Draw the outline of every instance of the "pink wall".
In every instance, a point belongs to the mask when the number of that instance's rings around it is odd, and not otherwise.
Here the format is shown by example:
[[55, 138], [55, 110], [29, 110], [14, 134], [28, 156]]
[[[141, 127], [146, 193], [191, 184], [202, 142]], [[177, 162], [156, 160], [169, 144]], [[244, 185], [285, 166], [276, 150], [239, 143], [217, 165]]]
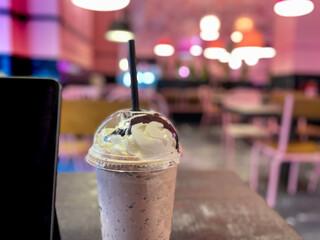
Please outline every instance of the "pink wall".
[[93, 70], [104, 73], [108, 75], [116, 75], [118, 68], [118, 50], [119, 44], [105, 40], [105, 33], [108, 28], [109, 29], [111, 22], [118, 17], [119, 11], [115, 12], [94, 12], [94, 16], [93, 37], [94, 35], [93, 44], [93, 60], [94, 64], [93, 66]]
[[40, 0], [28, 0], [28, 14], [34, 15], [45, 16], [49, 18], [48, 20], [44, 19], [41, 21], [27, 21], [29, 33], [29, 54], [35, 58], [50, 59], [58, 59], [59, 55], [59, 37], [60, 39], [59, 30], [59, 24], [58, 20], [59, 14], [59, 8], [57, 0], [48, 0], [44, 1]]
[[[10, 54], [11, 52], [12, 47], [11, 40], [11, 21], [9, 16], [4, 15], [0, 15], [0, 54]], [[0, 8], [3, 9], [9, 9], [11, 5], [11, 1], [9, 0], [4, 0], [0, 1]]]
[[59, 54], [60, 48], [59, 41], [60, 35], [59, 30], [59, 26], [57, 22], [47, 21], [28, 21], [29, 33], [29, 55], [35, 58], [44, 59], [50, 59], [54, 60], [59, 58]]
[[8, 54], [16, 56], [49, 60], [66, 60], [77, 64], [87, 69], [95, 70], [107, 74], [114, 75], [117, 70], [117, 53], [118, 45], [105, 40], [104, 34], [111, 22], [115, 17], [115, 12], [106, 12], [102, 13], [86, 10], [73, 5], [71, 0], [0, 0], [0, 8], [20, 14], [27, 19], [18, 19], [9, 14], [0, 15], [0, 54]]
[[320, 8], [317, 6], [311, 14], [299, 17], [290, 18], [275, 16], [275, 29], [274, 42], [277, 54], [272, 63], [272, 73], [275, 75], [301, 74], [312, 75], [320, 75], [320, 30], [319, 26], [320, 20]]
[[5, 8], [10, 8], [11, 4], [11, 0], [4, 0], [0, 1], [0, 8], [7, 9]]
[[[14, 18], [10, 18], [11, 32], [11, 47], [10, 52], [14, 55], [18, 56], [27, 57], [29, 56], [29, 39], [28, 26], [26, 21], [21, 21]], [[11, 4], [10, 6], [11, 10], [17, 13], [19, 13], [24, 14], [28, 12], [27, 6], [27, 1], [21, 0], [11, 0]]]
[[294, 69], [297, 74], [304, 74], [306, 73], [311, 74], [320, 75], [320, 7], [318, 1], [318, 6], [315, 7], [314, 11], [310, 14], [302, 17], [297, 21], [296, 26], [296, 33], [295, 38], [297, 39], [294, 50], [295, 54], [295, 58]]
[[0, 16], [0, 54], [9, 54], [13, 51], [11, 51], [12, 47], [11, 36], [11, 31], [12, 25], [11, 20], [9, 16], [1, 15]]
[[91, 69], [93, 63], [92, 50], [93, 36], [92, 38], [93, 28], [93, 12], [74, 6], [71, 1], [59, 0], [60, 8], [60, 14], [63, 25], [60, 25], [60, 34], [60, 58], [64, 60], [68, 60], [78, 64], [88, 69]]
[[43, 14], [55, 16], [59, 15], [59, 4], [57, 0], [28, 0], [28, 12], [31, 14]]

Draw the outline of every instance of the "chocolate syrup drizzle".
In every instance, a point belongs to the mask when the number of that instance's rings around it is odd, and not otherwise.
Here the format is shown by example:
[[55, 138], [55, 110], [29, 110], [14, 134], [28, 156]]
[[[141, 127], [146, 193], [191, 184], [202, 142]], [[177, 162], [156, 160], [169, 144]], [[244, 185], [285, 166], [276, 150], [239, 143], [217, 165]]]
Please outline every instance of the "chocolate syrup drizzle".
[[131, 135], [131, 127], [136, 124], [141, 123], [149, 123], [153, 121], [155, 121], [163, 124], [164, 128], [165, 128], [171, 132], [176, 141], [176, 148], [179, 152], [179, 142], [178, 135], [175, 129], [167, 120], [162, 118], [162, 117], [157, 113], [152, 114], [146, 114], [131, 118], [130, 127], [127, 129], [118, 129], [111, 133], [113, 135], [119, 135], [123, 136], [127, 133], [129, 135]]

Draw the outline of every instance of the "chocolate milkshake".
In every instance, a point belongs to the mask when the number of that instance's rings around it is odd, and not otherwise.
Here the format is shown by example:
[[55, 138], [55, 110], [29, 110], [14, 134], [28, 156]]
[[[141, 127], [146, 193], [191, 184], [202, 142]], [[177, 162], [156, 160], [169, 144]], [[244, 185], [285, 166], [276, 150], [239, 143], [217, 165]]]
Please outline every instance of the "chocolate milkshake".
[[136, 240], [146, 239], [153, 240], [157, 239], [166, 240], [170, 239], [177, 168], [180, 156], [180, 151], [177, 132], [169, 120], [159, 113], [152, 111], [138, 111], [122, 110], [109, 117], [98, 129], [95, 135], [93, 144], [86, 158], [89, 163], [97, 167], [96, 171], [102, 235], [103, 240], [111, 239], [124, 240]]

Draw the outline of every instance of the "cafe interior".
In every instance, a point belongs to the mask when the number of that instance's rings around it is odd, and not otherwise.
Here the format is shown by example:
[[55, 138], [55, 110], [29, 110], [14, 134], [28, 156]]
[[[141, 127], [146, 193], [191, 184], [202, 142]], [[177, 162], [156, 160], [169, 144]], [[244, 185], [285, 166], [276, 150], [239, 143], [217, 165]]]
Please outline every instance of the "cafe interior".
[[[59, 183], [59, 174], [87, 173], [95, 170], [85, 160], [96, 130], [106, 117], [118, 110], [131, 107], [131, 78], [128, 57], [128, 40], [134, 39], [140, 104], [141, 108], [154, 110], [169, 118], [177, 129], [182, 150], [178, 169], [201, 171], [228, 171], [238, 176], [244, 184], [263, 199], [269, 207], [283, 218], [304, 240], [320, 240], [320, 41], [320, 2], [316, 0], [270, 0], [266, 1], [246, 0], [173, 0], [169, 1], [153, 0], [90, 1], [80, 0], [0, 0], [0, 76], [50, 78], [57, 80], [62, 85], [62, 95], [58, 163], [57, 167]], [[257, 238], [207, 238], [200, 239], [261, 239]], [[265, 239], [297, 239], [293, 238], [260, 238]], [[236, 237], [237, 229], [229, 229]], [[207, 213], [207, 219], [214, 215]]]

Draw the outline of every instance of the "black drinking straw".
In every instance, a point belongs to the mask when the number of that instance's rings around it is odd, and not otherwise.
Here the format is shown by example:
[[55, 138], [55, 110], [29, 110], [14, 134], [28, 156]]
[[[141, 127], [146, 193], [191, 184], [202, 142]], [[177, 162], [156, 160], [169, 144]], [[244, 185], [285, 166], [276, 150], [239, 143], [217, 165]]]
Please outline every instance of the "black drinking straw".
[[132, 106], [132, 110], [135, 111], [139, 111], [139, 104], [138, 85], [137, 76], [136, 65], [135, 48], [135, 44], [133, 39], [129, 40], [129, 62], [131, 78], [131, 88]]

